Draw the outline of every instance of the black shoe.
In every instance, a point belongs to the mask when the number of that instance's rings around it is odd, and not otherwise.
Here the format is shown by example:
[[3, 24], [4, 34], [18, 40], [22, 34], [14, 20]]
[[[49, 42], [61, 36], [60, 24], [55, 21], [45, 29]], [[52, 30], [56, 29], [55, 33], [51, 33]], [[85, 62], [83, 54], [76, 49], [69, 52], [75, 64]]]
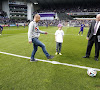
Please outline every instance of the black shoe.
[[51, 59], [55, 57], [51, 55], [47, 57], [47, 59]]
[[98, 58], [95, 57], [95, 61], [98, 61]]
[[83, 56], [83, 58], [89, 58], [89, 56]]
[[31, 58], [30, 62], [36, 62], [39, 61], [34, 59], [32, 60]]

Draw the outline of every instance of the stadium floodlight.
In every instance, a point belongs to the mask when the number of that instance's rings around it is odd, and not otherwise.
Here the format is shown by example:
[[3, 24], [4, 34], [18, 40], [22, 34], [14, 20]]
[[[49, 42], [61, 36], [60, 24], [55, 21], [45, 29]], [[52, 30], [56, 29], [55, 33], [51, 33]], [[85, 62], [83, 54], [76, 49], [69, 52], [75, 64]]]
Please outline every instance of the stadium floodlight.
[[34, 2], [35, 5], [39, 3], [35, 2]]

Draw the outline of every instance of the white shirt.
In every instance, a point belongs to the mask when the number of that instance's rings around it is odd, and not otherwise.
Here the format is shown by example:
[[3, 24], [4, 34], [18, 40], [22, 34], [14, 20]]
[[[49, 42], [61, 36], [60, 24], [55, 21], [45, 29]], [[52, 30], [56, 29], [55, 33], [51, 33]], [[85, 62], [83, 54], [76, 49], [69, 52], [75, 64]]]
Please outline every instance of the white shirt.
[[63, 39], [64, 31], [62, 30], [57, 30], [55, 33], [56, 38], [56, 42], [63, 43]]
[[[93, 35], [96, 35], [99, 27], [100, 25], [100, 21], [99, 21], [96, 29], [96, 33], [95, 31]], [[94, 29], [95, 28], [97, 23], [96, 21], [95, 25]]]

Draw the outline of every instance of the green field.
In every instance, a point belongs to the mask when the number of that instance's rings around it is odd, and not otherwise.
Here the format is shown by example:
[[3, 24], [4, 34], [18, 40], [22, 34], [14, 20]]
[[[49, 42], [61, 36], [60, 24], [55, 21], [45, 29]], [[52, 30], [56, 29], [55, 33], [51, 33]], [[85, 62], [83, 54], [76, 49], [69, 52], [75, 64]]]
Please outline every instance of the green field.
[[[89, 77], [87, 74], [87, 70], [78, 68], [61, 65], [57, 65], [43, 62], [37, 61], [39, 62], [30, 62], [30, 60], [28, 59], [21, 58], [7, 55], [1, 54], [0, 55], [0, 90], [100, 90], [100, 72], [98, 71], [96, 77]], [[93, 47], [90, 58], [88, 59], [81, 58], [85, 55], [87, 44], [86, 36], [88, 31], [88, 28], [85, 28], [83, 35], [84, 36], [79, 35], [78, 37], [79, 27], [63, 27], [64, 32], [65, 32], [63, 45], [62, 46], [62, 56], [58, 55], [56, 57], [55, 55], [56, 49], [56, 45], [55, 38], [54, 34], [57, 29], [57, 27], [50, 27], [48, 28], [44, 27], [40, 27], [41, 30], [49, 32], [48, 33], [48, 35], [43, 35], [42, 33], [39, 39], [41, 41], [45, 44], [47, 50], [50, 54], [55, 56], [52, 60], [50, 61], [58, 61], [58, 62], [71, 64], [89, 67], [98, 68], [100, 69], [100, 61], [95, 61], [94, 58], [95, 50], [93, 45]], [[4, 27], [4, 29], [3, 33], [0, 37], [0, 51], [24, 56], [30, 57], [32, 52], [33, 48], [32, 44], [29, 44], [28, 41], [27, 37], [28, 27], [24, 28], [22, 27], [16, 28], [18, 27], [13, 27], [7, 28], [9, 27]], [[39, 47], [35, 57], [36, 58], [40, 59], [47, 60], [47, 59], [42, 51], [43, 50]]]

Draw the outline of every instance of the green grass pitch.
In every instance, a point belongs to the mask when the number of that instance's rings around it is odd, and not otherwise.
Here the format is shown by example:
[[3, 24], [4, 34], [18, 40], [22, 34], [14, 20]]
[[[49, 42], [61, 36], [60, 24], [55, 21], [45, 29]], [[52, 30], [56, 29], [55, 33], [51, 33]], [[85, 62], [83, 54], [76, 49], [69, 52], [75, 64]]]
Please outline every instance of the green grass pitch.
[[[12, 56], [1, 54], [0, 55], [0, 90], [100, 90], [100, 72], [97, 72], [97, 76], [92, 78], [87, 75], [87, 71], [88, 70], [71, 67], [60, 65], [54, 65], [49, 63], [41, 62], [30, 62], [30, 60]], [[48, 33], [48, 35], [43, 35], [42, 33], [39, 39], [45, 44], [47, 50], [50, 54], [55, 56], [52, 60], [50, 61], [57, 61], [63, 63], [67, 63], [71, 64], [84, 66], [96, 68], [100, 68], [100, 61], [96, 62], [94, 59], [95, 50], [93, 45], [93, 47], [90, 58], [88, 59], [81, 58], [85, 55], [87, 44], [86, 36], [88, 31], [88, 30], [87, 26], [84, 31], [83, 36], [79, 35], [78, 37], [79, 27], [63, 27], [64, 32], [65, 32], [63, 45], [62, 46], [62, 51], [61, 51], [63, 55], [61, 56], [57, 55], [56, 57], [55, 54], [56, 50], [55, 51], [56, 45], [55, 38], [54, 34], [57, 29], [57, 27], [47, 27], [49, 28], [44, 27], [40, 27], [41, 30], [49, 32]], [[18, 27], [20, 28], [14, 27], [9, 27], [11, 28], [5, 27], [4, 28], [3, 33], [0, 37], [0, 51], [29, 57], [31, 56], [31, 51], [32, 53], [33, 48], [32, 44], [29, 44], [28, 41], [27, 37], [28, 27], [24, 28], [25, 27]], [[47, 60], [45, 56], [40, 47], [39, 47], [37, 52], [35, 58], [46, 60]]]

